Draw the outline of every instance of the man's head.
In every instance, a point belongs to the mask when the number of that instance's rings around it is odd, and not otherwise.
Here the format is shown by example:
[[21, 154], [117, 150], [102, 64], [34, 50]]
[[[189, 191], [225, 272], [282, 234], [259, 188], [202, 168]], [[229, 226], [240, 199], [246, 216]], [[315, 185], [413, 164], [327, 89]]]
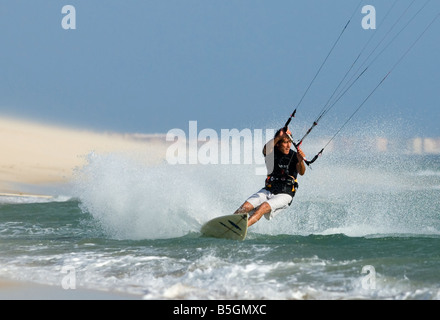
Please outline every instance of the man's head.
[[286, 155], [289, 154], [291, 147], [291, 141], [289, 137], [284, 131], [285, 130], [279, 129], [281, 130], [278, 130], [275, 136], [276, 137], [280, 137], [280, 139], [277, 143], [275, 147], [281, 152]]

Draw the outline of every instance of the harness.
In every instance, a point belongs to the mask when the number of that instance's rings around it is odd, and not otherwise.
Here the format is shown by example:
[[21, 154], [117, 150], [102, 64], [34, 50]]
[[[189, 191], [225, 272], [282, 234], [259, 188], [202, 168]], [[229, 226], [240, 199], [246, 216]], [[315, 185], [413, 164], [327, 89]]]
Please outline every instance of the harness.
[[292, 176], [288, 175], [282, 176], [268, 175], [266, 180], [265, 183], [265, 189], [270, 191], [274, 194], [285, 193], [291, 195], [293, 198], [294, 196], [298, 187], [298, 182], [296, 178]]
[[267, 176], [264, 189], [265, 189], [276, 195], [277, 194], [284, 193], [292, 196], [292, 200], [298, 188], [297, 174], [296, 170], [296, 163], [290, 163], [294, 155], [292, 150], [286, 155], [280, 153], [275, 150], [274, 156], [274, 160], [273, 171]]

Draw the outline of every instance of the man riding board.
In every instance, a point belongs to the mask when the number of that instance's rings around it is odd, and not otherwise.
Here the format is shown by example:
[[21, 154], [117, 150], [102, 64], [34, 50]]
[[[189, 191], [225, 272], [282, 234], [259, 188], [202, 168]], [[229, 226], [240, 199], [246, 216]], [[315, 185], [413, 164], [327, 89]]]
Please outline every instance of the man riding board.
[[298, 186], [297, 179], [297, 175], [304, 175], [306, 168], [304, 161], [305, 156], [302, 150], [297, 146], [297, 152], [291, 150], [292, 141], [291, 138], [291, 133], [286, 127], [278, 130], [273, 139], [266, 144], [263, 149], [268, 175], [266, 180], [265, 187], [260, 190], [248, 198], [234, 214], [241, 214], [246, 213], [250, 214], [248, 222], [248, 227], [260, 220], [263, 215], [269, 220], [282, 210], [288, 207], [292, 201]]

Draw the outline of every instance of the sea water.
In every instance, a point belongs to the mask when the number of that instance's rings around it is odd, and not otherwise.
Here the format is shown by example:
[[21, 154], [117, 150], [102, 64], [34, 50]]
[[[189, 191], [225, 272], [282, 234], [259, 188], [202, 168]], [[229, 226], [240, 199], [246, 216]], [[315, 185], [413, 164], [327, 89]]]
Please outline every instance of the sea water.
[[300, 186], [291, 206], [270, 221], [264, 218], [251, 228], [245, 241], [235, 241], [201, 237], [200, 228], [209, 219], [234, 212], [248, 196], [263, 186], [265, 177], [256, 175], [253, 165], [170, 165], [166, 163], [147, 166], [123, 154], [90, 155], [86, 165], [77, 171], [69, 194], [46, 198], [0, 196], [0, 277], [62, 287], [68, 272], [74, 270], [75, 287], [134, 294], [146, 299], [432, 299], [440, 299], [440, 157], [409, 155], [386, 156], [374, 154], [339, 158], [328, 154], [319, 159], [299, 180]]

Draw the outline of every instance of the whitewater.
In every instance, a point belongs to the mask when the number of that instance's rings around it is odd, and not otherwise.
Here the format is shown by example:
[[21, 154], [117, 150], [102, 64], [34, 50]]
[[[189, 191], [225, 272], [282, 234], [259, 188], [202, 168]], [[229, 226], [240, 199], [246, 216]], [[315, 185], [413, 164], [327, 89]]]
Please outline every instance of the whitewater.
[[280, 299], [440, 299], [439, 253], [440, 241], [440, 158], [436, 156], [399, 155], [385, 157], [371, 153], [350, 157], [327, 154], [299, 179], [300, 186], [291, 206], [271, 221], [263, 219], [249, 229], [248, 237], [242, 242], [201, 237], [200, 230], [202, 224], [215, 217], [231, 213], [251, 194], [263, 186], [265, 176], [256, 175], [255, 165], [171, 165], [166, 162], [149, 167], [137, 159], [121, 153], [99, 154], [90, 153], [85, 167], [78, 168], [69, 194], [46, 199], [0, 196], [0, 277], [61, 287], [66, 267], [75, 270], [77, 288], [134, 294], [144, 299]]

